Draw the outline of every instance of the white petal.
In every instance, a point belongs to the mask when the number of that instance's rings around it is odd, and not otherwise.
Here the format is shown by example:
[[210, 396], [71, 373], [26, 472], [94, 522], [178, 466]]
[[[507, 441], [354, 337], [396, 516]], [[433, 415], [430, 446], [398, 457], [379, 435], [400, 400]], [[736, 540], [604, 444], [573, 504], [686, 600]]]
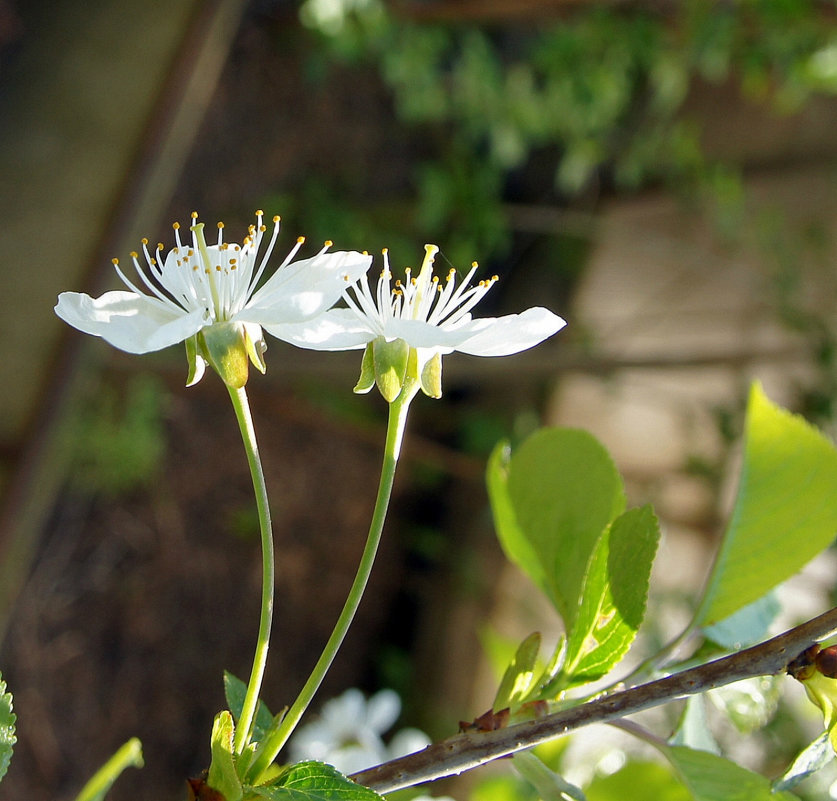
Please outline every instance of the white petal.
[[476, 332], [456, 346], [456, 350], [464, 353], [481, 356], [501, 356], [516, 353], [534, 346], [554, 334], [566, 325], [565, 321], [545, 308], [535, 307], [523, 312], [498, 318], [482, 318], [473, 321], [462, 329]]
[[458, 348], [459, 344], [473, 335], [473, 331], [465, 326], [449, 330], [439, 326], [419, 320], [393, 318], [387, 321], [385, 329], [385, 335], [388, 340], [397, 338], [405, 340], [411, 346], [415, 348], [426, 348], [443, 353], [448, 353]]
[[261, 324], [269, 330], [270, 325], [301, 322], [318, 315], [333, 305], [348, 286], [367, 271], [373, 257], [351, 251], [349, 252], [321, 253], [314, 257], [290, 264], [276, 271], [260, 289], [256, 291], [246, 307], [237, 316], [238, 320]]
[[428, 735], [416, 728], [406, 728], [398, 731], [391, 740], [388, 746], [388, 757], [392, 759], [414, 753], [424, 748], [429, 745], [431, 741]]
[[361, 320], [355, 313], [348, 309], [339, 308], [330, 310], [306, 322], [271, 325], [265, 325], [265, 329], [273, 336], [303, 348], [327, 351], [350, 350], [363, 348], [368, 342], [376, 338], [377, 334], [365, 320]]
[[367, 725], [377, 733], [382, 734], [389, 730], [398, 718], [401, 710], [400, 698], [396, 692], [390, 689], [384, 689], [376, 693], [369, 698], [367, 705]]
[[204, 324], [204, 310], [178, 314], [154, 299], [131, 292], [113, 291], [96, 298], [81, 293], [67, 292], [60, 294], [55, 309], [56, 314], [67, 323], [86, 333], [101, 337], [114, 346], [126, 352], [140, 354], [158, 350], [182, 341], [196, 333]]

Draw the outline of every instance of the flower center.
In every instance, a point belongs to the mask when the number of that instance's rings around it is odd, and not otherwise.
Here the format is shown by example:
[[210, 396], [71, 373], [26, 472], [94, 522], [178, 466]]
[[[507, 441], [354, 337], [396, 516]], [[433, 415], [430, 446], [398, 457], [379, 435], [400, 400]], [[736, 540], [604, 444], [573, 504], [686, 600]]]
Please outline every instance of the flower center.
[[[256, 224], [249, 225], [248, 234], [241, 244], [223, 242], [224, 223], [219, 222], [217, 243], [208, 246], [204, 234], [204, 224], [197, 221], [198, 214], [192, 211], [191, 244], [186, 247], [181, 239], [179, 223], [173, 223], [176, 245], [163, 257], [164, 246], [160, 243], [153, 252], [149, 250], [148, 239], [141, 240], [145, 266], [141, 265], [138, 252], [130, 253], [134, 266], [142, 282], [156, 300], [168, 308], [183, 312], [204, 311], [207, 324], [228, 321], [245, 306], [262, 276], [279, 233], [280, 218], [275, 215], [273, 232], [264, 256], [259, 260], [258, 253], [267, 228], [263, 223], [263, 211], [256, 211]], [[122, 281], [136, 294], [144, 294], [125, 275], [119, 267], [118, 260], [114, 259], [113, 264]]]

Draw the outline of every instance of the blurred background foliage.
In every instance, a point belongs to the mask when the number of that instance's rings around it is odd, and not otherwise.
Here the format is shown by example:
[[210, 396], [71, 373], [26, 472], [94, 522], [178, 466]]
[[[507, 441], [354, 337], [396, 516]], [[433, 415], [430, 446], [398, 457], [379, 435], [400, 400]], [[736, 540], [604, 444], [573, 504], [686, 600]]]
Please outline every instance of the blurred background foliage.
[[468, 263], [477, 255], [486, 260], [507, 256], [513, 241], [515, 204], [545, 203], [591, 210], [603, 194], [661, 185], [714, 214], [721, 225], [733, 230], [744, 200], [737, 164], [718, 161], [703, 151], [700, 120], [687, 109], [688, 92], [695, 83], [736, 84], [742, 96], [780, 115], [798, 112], [815, 93], [837, 91], [837, 32], [833, 6], [811, 0], [766, 0], [725, 3], [688, 2], [653, 6], [630, 4], [582, 4], [556, 19], [527, 24], [513, 19], [470, 21], [465, 13], [456, 19], [456, 4], [406, 2], [387, 4], [379, 0], [305, 0], [299, 14], [311, 37], [306, 70], [307, 81], [319, 82], [335, 69], [376, 70], [392, 95], [397, 128], [417, 142], [420, 154], [413, 172], [415, 200], [402, 199], [383, 208], [351, 208], [351, 191], [337, 153], [334, 173], [307, 181], [300, 197], [285, 198], [309, 224], [355, 240], [403, 242], [415, 228], [433, 240], [450, 243], [453, 263]]

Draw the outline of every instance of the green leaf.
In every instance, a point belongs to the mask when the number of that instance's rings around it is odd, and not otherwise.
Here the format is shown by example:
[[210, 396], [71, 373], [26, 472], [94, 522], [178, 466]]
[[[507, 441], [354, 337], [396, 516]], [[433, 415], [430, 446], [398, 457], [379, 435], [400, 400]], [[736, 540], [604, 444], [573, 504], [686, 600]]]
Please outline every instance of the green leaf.
[[551, 428], [537, 431], [523, 442], [510, 458], [506, 458], [507, 446], [499, 445], [489, 462], [487, 479], [492, 508], [500, 542], [507, 555], [547, 594], [564, 620], [567, 631], [575, 625], [584, 580], [591, 557], [602, 533], [609, 523], [624, 510], [625, 500], [621, 478], [603, 446], [588, 432], [572, 429]]
[[536, 667], [541, 644], [541, 633], [535, 632], [522, 641], [502, 678], [492, 706], [493, 710], [497, 711], [525, 701], [529, 692], [537, 681]]
[[308, 760], [288, 767], [267, 785], [262, 785], [252, 788], [250, 792], [253, 798], [265, 798], [274, 801], [381, 801], [382, 797], [370, 789], [351, 781], [332, 766]]
[[561, 775], [552, 770], [533, 753], [525, 750], [515, 754], [513, 758], [513, 764], [520, 774], [524, 778], [535, 788], [541, 801], [587, 801], [585, 796], [581, 789], [565, 780]]
[[132, 738], [120, 747], [117, 751], [91, 778], [85, 785], [77, 796], [75, 801], [102, 801], [116, 780], [127, 767], [142, 768], [144, 764], [140, 741], [136, 738]]
[[695, 801], [798, 801], [795, 796], [786, 792], [773, 792], [769, 781], [765, 777], [750, 771], [724, 758], [705, 751], [691, 749], [684, 746], [674, 746], [663, 750], [690, 791]]
[[607, 674], [624, 656], [634, 639], [644, 616], [651, 570], [660, 534], [658, 521], [649, 505], [624, 512], [600, 537], [585, 578], [578, 618], [569, 636], [564, 671], [575, 685], [596, 680]]
[[748, 404], [744, 454], [738, 492], [732, 516], [717, 555], [696, 620], [701, 625], [714, 624], [761, 597], [769, 590], [795, 573], [812, 558], [831, 543], [837, 531], [837, 451], [822, 434], [801, 418], [771, 403], [758, 384], [753, 384]]
[[14, 746], [17, 740], [15, 733], [16, 716], [13, 711], [13, 701], [12, 694], [6, 691], [6, 683], [0, 675], [0, 781], [5, 775], [9, 766]]
[[[224, 686], [226, 701], [236, 723], [239, 721], [247, 688], [245, 683], [229, 672], [224, 671]], [[273, 726], [273, 716], [265, 704], [259, 699], [254, 719], [253, 734], [252, 739], [257, 742], [263, 741], [266, 732]]]
[[234, 725], [231, 713], [224, 709], [214, 718], [211, 740], [211, 762], [207, 778], [207, 785], [223, 795], [226, 801], [240, 801], [243, 795], [241, 782], [237, 774], [233, 752]]
[[834, 759], [835, 753], [831, 746], [829, 738], [829, 732], [824, 732], [804, 749], [800, 753], [782, 776], [773, 783], [773, 790], [788, 790], [819, 770]]
[[654, 762], [630, 762], [615, 773], [605, 776], [597, 776], [586, 789], [588, 801], [692, 801], [692, 797], [688, 790], [672, 774], [671, 768]]
[[775, 593], [769, 592], [756, 601], [743, 607], [728, 617], [715, 624], [703, 628], [704, 635], [719, 646], [729, 650], [737, 650], [754, 645], [766, 639], [771, 625], [781, 610], [781, 605]]
[[670, 740], [671, 745], [686, 746], [693, 749], [697, 749], [716, 754], [720, 754], [720, 749], [709, 727], [706, 712], [706, 700], [703, 694], [689, 696], [686, 700], [676, 731]]

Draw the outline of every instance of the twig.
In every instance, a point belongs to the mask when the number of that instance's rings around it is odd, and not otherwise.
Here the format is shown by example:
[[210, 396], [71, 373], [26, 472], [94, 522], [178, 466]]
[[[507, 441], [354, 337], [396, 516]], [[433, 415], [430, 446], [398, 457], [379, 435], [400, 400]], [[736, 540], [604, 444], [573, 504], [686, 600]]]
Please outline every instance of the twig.
[[768, 641], [708, 663], [612, 694], [533, 720], [490, 732], [466, 732], [431, 745], [421, 751], [354, 774], [350, 777], [358, 783], [384, 793], [457, 774], [518, 751], [529, 748], [587, 725], [605, 722], [674, 700], [748, 678], [778, 674], [786, 670], [788, 664], [812, 644], [837, 632], [837, 607]]

